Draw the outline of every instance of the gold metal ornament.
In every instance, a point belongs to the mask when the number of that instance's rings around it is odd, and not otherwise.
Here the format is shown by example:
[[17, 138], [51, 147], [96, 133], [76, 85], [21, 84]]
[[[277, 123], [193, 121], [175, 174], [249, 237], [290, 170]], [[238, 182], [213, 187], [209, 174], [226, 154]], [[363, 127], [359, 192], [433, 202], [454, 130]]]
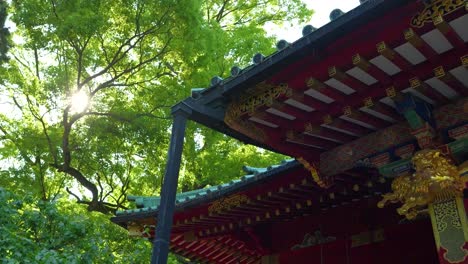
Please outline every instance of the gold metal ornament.
[[241, 205], [249, 202], [250, 200], [246, 195], [236, 194], [237, 195], [228, 196], [230, 197], [220, 199], [214, 202], [213, 203], [207, 210], [211, 213], [218, 213], [223, 211], [228, 210], [231, 208], [237, 207]]
[[427, 23], [433, 22], [435, 18], [438, 19], [457, 10], [466, 6], [465, 0], [435, 0], [429, 5], [425, 7], [422, 11], [418, 13], [412, 18], [411, 22], [411, 26], [419, 28], [423, 27]]
[[416, 172], [413, 174], [406, 174], [395, 178], [392, 184], [392, 188], [393, 192], [383, 195], [383, 200], [378, 203], [378, 207], [383, 208], [387, 202], [393, 203], [400, 202], [404, 204], [396, 210], [400, 215], [404, 215], [409, 219], [414, 219], [424, 207], [433, 202], [438, 202], [454, 198], [462, 195], [464, 184], [456, 166], [452, 164], [450, 160], [443, 156], [439, 150], [426, 149], [418, 152], [414, 155], [412, 161]]

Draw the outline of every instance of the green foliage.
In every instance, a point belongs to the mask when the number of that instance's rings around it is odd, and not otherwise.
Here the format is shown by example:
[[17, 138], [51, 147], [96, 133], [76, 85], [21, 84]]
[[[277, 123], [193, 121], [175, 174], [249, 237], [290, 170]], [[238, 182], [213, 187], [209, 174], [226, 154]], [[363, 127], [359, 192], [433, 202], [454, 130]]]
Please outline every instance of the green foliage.
[[[227, 77], [233, 64], [244, 67], [250, 64], [253, 54], [259, 52], [267, 55], [274, 51], [274, 41], [263, 29], [266, 23], [304, 22], [313, 13], [299, 0], [251, 0], [241, 1], [219, 0], [12, 0], [7, 8], [6, 1], [0, 1], [0, 61], [10, 58], [0, 70], [0, 187], [15, 191], [15, 195], [2, 190], [1, 202], [2, 239], [0, 256], [7, 256], [10, 263], [26, 260], [36, 263], [80, 263], [79, 258], [85, 263], [137, 263], [149, 256], [148, 245], [138, 240], [128, 240], [123, 229], [109, 223], [108, 216], [117, 210], [127, 208], [126, 195], [159, 195], [164, 171], [171, 127], [170, 106], [188, 96], [192, 87], [207, 87], [212, 75]], [[241, 165], [264, 166], [279, 162], [283, 156], [245, 145], [216, 132], [190, 124], [187, 130], [180, 184], [180, 190], [185, 191], [225, 182], [243, 175]], [[81, 103], [81, 111], [72, 99], [75, 93], [84, 93], [90, 101]], [[8, 11], [17, 29], [10, 33], [4, 26]], [[10, 45], [10, 39], [17, 41]]]
[[38, 201], [30, 196], [22, 197], [0, 188], [0, 260], [4, 263], [142, 263], [148, 263], [150, 255], [150, 244], [142, 239], [129, 239], [125, 231], [110, 222], [108, 217], [101, 214], [88, 212], [79, 206], [62, 199], [58, 201], [50, 202]]

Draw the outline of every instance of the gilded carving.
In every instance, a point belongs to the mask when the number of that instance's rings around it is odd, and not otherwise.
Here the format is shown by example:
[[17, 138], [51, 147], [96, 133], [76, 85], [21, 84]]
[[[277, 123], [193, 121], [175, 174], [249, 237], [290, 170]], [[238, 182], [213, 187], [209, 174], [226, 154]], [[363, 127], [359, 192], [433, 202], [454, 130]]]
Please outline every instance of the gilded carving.
[[408, 219], [412, 219], [416, 217], [421, 209], [430, 203], [443, 201], [455, 197], [462, 195], [462, 191], [464, 186], [456, 166], [451, 163], [449, 159], [445, 158], [439, 150], [428, 150], [417, 151], [412, 160], [415, 171], [414, 175], [408, 174], [395, 178], [392, 184], [393, 193], [383, 195], [383, 200], [379, 202], [378, 207], [383, 208], [387, 202], [400, 202], [404, 204], [396, 211], [401, 215], [405, 215]]
[[320, 176], [316, 166], [313, 164], [311, 164], [303, 158], [301, 157], [297, 158], [298, 163], [299, 161], [311, 174], [311, 175], [316, 183], [321, 187], [323, 188], [327, 187], [327, 185], [322, 179]]
[[248, 120], [242, 118], [242, 116], [254, 114], [257, 109], [263, 106], [270, 106], [273, 104], [274, 100], [283, 95], [290, 97], [293, 91], [285, 84], [278, 85], [274, 85], [263, 82], [250, 89], [238, 100], [231, 103], [227, 108], [224, 120], [227, 125], [235, 130], [240, 132], [258, 141], [262, 142], [266, 142], [266, 135], [264, 131]]
[[434, 21], [434, 17], [441, 16], [441, 17], [451, 13], [461, 8], [465, 7], [465, 0], [435, 0], [429, 5], [425, 7], [422, 11], [418, 13], [412, 18], [411, 23], [412, 26], [420, 28], [426, 24]]
[[251, 200], [245, 195], [237, 194], [224, 198], [222, 198], [214, 202], [213, 203], [207, 210], [211, 213], [218, 213], [225, 210], [229, 210], [231, 208], [241, 206], [239, 205], [247, 203]]
[[272, 105], [274, 100], [283, 95], [287, 96], [291, 96], [292, 91], [286, 84], [276, 85], [270, 84], [263, 82], [255, 86], [255, 88], [248, 91], [245, 95], [241, 97], [239, 101], [236, 101], [230, 104], [228, 107], [226, 115], [230, 117], [235, 119], [245, 114], [253, 114], [259, 107]]

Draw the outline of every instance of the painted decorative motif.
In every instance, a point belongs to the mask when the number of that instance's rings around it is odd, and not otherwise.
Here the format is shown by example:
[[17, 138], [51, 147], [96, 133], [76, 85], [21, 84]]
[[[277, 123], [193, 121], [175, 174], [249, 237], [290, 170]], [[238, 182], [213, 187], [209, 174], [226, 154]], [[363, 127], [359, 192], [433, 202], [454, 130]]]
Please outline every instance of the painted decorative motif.
[[421, 150], [415, 154], [412, 160], [413, 165], [416, 171], [414, 174], [407, 174], [398, 177], [393, 181], [392, 186], [393, 193], [383, 195], [383, 200], [378, 203], [378, 207], [383, 208], [388, 201], [392, 203], [399, 202], [404, 204], [396, 210], [400, 215], [404, 215], [408, 219], [414, 219], [418, 214], [421, 208], [433, 202], [437, 202], [443, 199], [456, 197], [462, 195], [464, 184], [458, 172], [457, 167], [450, 162], [450, 160], [444, 157], [439, 150]]
[[283, 95], [290, 97], [293, 91], [286, 84], [276, 85], [269, 84], [265, 82], [263, 82], [256, 85], [254, 89], [250, 89], [250, 94], [248, 90], [238, 101], [235, 101], [229, 105], [226, 111], [226, 116], [234, 120], [245, 114], [252, 114], [259, 108], [263, 106], [270, 106], [273, 104], [274, 100]]
[[429, 208], [430, 212], [437, 244], [439, 251], [444, 252], [442, 256], [448, 263], [463, 263], [468, 256], [468, 251], [465, 247], [466, 240], [465, 233], [463, 229], [463, 219], [464, 215], [460, 215], [459, 206], [462, 206], [462, 202], [458, 205], [456, 199], [451, 199], [432, 204]]
[[466, 3], [465, 0], [434, 0], [431, 4], [427, 6], [420, 12], [413, 17], [411, 21], [411, 26], [419, 28], [423, 27], [426, 23], [430, 23], [434, 21], [434, 17], [447, 15], [461, 8], [465, 7]]
[[213, 203], [207, 210], [211, 213], [218, 213], [222, 211], [227, 210], [231, 208], [241, 206], [239, 205], [247, 203], [251, 200], [245, 195], [238, 194], [234, 195], [233, 195], [226, 198], [222, 198], [214, 202]]
[[[403, 123], [391, 126], [383, 130], [378, 131], [344, 145], [339, 146], [331, 150], [322, 153], [320, 157], [320, 172], [324, 175], [334, 175], [352, 168], [355, 166], [358, 161], [380, 152], [384, 151], [394, 145], [396, 145], [411, 141], [413, 137], [410, 132], [410, 128], [407, 124]], [[336, 166], [336, 164], [340, 164], [340, 166]]]
[[[358, 139], [325, 152], [320, 155], [320, 171], [322, 175], [331, 176], [352, 168], [362, 161], [362, 160], [375, 154], [389, 149], [394, 146], [406, 143], [414, 140], [414, 136], [411, 133], [411, 129], [407, 123], [399, 123], [382, 130], [378, 131]], [[436, 109], [432, 112], [437, 126], [436, 129], [438, 131], [452, 127], [458, 124], [462, 124], [468, 122], [468, 109], [468, 97], [458, 101], [454, 104], [445, 105]], [[338, 162], [341, 166], [335, 166]]]
[[440, 130], [441, 129], [447, 128], [457, 124], [460, 124], [468, 121], [468, 98], [465, 98], [458, 101], [454, 104], [449, 104], [441, 107], [437, 109], [433, 112], [434, 116], [437, 126], [436, 128]]
[[316, 183], [321, 187], [325, 189], [328, 185], [320, 176], [316, 166], [317, 165], [311, 164], [303, 158], [301, 157], [297, 158], [297, 159], [311, 174], [311, 175]]
[[468, 124], [465, 124], [465, 125], [449, 130], [448, 133], [449, 137], [450, 137], [457, 140], [460, 139], [468, 137]]
[[385, 240], [385, 236], [384, 231], [383, 229], [378, 229], [376, 230], [372, 230], [360, 233], [352, 236], [351, 239], [351, 248], [357, 247], [374, 243], [380, 242]]
[[302, 242], [291, 247], [291, 250], [296, 250], [304, 248], [313, 246], [327, 243], [332, 242], [336, 240], [336, 237], [328, 236], [324, 236], [320, 230], [315, 230], [314, 234], [306, 233], [304, 237]]
[[257, 109], [263, 106], [270, 106], [273, 104], [274, 100], [281, 96], [291, 96], [292, 91], [286, 84], [278, 85], [274, 85], [263, 82], [258, 84], [254, 87], [247, 90], [245, 94], [237, 101], [232, 102], [227, 108], [224, 120], [227, 125], [233, 129], [247, 136], [260, 142], [264, 142], [268, 139], [266, 133], [260, 128], [254, 124], [252, 122], [242, 118], [243, 115], [253, 115]]

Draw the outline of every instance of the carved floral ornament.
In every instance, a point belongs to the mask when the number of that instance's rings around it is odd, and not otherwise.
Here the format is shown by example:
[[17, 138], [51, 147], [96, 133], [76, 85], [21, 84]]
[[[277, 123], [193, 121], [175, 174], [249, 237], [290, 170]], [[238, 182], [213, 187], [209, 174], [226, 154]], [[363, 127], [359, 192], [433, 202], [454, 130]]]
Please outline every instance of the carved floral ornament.
[[253, 115], [257, 109], [263, 106], [271, 106], [275, 100], [281, 96], [291, 96], [292, 92], [291, 88], [286, 84], [275, 85], [262, 82], [247, 90], [243, 96], [229, 104], [227, 108], [224, 120], [227, 125], [233, 129], [261, 142], [265, 142], [267, 137], [266, 133], [260, 128], [255, 125], [251, 122], [242, 118], [245, 115]]
[[421, 11], [414, 16], [411, 21], [411, 26], [419, 28], [423, 27], [427, 23], [432, 22], [461, 8], [468, 6], [465, 0], [434, 0]]
[[225, 210], [229, 210], [231, 208], [237, 207], [241, 205], [249, 202], [250, 200], [246, 195], [236, 194], [237, 195], [233, 195], [226, 198], [222, 198], [214, 202], [213, 203], [207, 210], [211, 213], [218, 213]]
[[414, 155], [412, 160], [415, 171], [413, 174], [406, 174], [395, 178], [392, 184], [392, 188], [393, 192], [383, 195], [383, 200], [378, 203], [378, 207], [383, 208], [387, 202], [393, 203], [400, 202], [404, 204], [396, 211], [401, 215], [405, 215], [407, 219], [414, 219], [424, 207], [433, 202], [438, 202], [454, 198], [462, 195], [464, 184], [461, 178], [457, 167], [450, 162], [450, 160], [443, 156], [439, 150], [421, 150]]

